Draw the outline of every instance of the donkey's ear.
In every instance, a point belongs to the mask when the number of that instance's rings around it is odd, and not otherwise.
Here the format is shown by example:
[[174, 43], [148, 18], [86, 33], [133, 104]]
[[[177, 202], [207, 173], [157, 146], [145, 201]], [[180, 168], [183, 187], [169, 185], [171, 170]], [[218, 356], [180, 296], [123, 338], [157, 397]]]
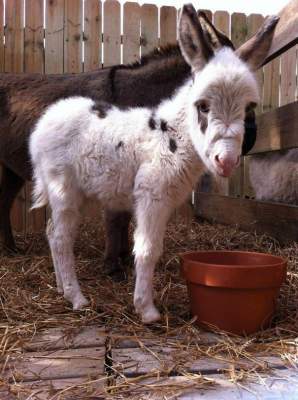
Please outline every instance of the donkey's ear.
[[207, 41], [211, 44], [212, 48], [216, 51], [225, 46], [230, 48], [234, 50], [235, 49], [233, 44], [231, 40], [223, 33], [217, 29], [215, 27], [203, 11], [199, 11], [198, 13], [198, 17], [202, 27], [204, 35]]
[[179, 22], [178, 31], [178, 38], [181, 51], [187, 63], [191, 66], [193, 71], [198, 71], [202, 69], [208, 61], [213, 55], [213, 51], [204, 34], [195, 9], [191, 4], [188, 4], [183, 6]]
[[279, 20], [279, 16], [269, 16], [265, 21], [256, 34], [239, 48], [237, 49], [236, 53], [241, 59], [249, 64], [252, 70], [257, 70], [261, 66], [265, 59], [270, 49], [274, 33], [275, 28]]

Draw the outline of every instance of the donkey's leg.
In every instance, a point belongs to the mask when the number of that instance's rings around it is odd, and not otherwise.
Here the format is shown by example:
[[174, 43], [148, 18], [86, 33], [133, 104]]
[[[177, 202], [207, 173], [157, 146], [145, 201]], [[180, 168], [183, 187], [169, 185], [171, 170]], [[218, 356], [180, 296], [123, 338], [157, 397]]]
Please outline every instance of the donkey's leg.
[[[56, 255], [55, 253], [52, 253], [53, 262], [54, 266], [56, 281], [57, 289], [58, 293], [62, 294], [64, 293], [63, 289], [63, 285], [61, 275], [59, 270], [58, 265], [59, 260], [57, 260], [55, 259]], [[50, 244], [53, 239], [54, 241], [53, 230], [53, 223], [51, 218], [49, 218], [47, 223], [46, 232], [48, 239], [48, 240]]]
[[107, 210], [105, 210], [105, 226], [106, 232], [105, 263], [105, 272], [118, 280], [125, 277], [124, 271], [122, 266], [120, 263], [120, 259], [122, 260], [129, 255], [129, 251], [128, 234], [128, 230], [130, 219], [130, 214], [126, 212], [118, 212]]
[[73, 249], [75, 239], [77, 231], [79, 216], [78, 205], [74, 203], [79, 199], [79, 194], [73, 192], [71, 201], [66, 201], [60, 198], [52, 199], [53, 195], [50, 195], [50, 201], [52, 208], [52, 225], [48, 231], [49, 235], [48, 236], [52, 256], [56, 274], [57, 286], [61, 288], [61, 280], [64, 293], [64, 298], [71, 302], [75, 311], [82, 308], [89, 303], [82, 293], [79, 285], [74, 267], [75, 263]]
[[153, 278], [155, 265], [162, 253], [163, 247], [163, 240], [166, 226], [169, 216], [169, 209], [166, 204], [151, 202], [149, 205], [147, 200], [146, 204], [142, 202], [137, 204], [136, 215], [137, 226], [134, 235], [134, 248], [136, 275], [136, 280], [134, 296], [134, 303], [136, 312], [140, 314], [144, 323], [151, 323], [160, 319], [160, 314], [154, 305], [153, 298]]
[[0, 191], [0, 237], [2, 237], [3, 243], [6, 248], [13, 251], [17, 251], [15, 244], [14, 238], [12, 232], [10, 218], [10, 212], [14, 201], [18, 193], [24, 184], [25, 181], [11, 170], [5, 166], [3, 166], [2, 171], [2, 177]]

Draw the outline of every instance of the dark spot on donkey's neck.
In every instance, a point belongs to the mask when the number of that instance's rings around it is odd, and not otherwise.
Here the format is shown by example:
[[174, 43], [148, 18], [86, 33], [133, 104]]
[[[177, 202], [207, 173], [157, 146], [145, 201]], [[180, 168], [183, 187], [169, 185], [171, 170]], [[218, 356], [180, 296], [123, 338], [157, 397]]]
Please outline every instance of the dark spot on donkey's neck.
[[175, 153], [177, 149], [177, 145], [176, 141], [172, 138], [170, 138], [169, 141], [169, 148], [172, 153]]

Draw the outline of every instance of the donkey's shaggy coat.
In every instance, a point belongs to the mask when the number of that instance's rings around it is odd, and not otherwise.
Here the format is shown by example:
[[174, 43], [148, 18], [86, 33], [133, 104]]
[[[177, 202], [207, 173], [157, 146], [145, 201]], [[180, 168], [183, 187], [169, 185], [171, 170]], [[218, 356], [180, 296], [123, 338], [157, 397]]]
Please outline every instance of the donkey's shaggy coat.
[[152, 322], [161, 317], [153, 302], [152, 288], [154, 267], [162, 252], [163, 238], [168, 219], [173, 210], [186, 199], [200, 175], [206, 168], [221, 176], [228, 176], [238, 164], [244, 136], [245, 109], [258, 101], [257, 83], [251, 69], [260, 63], [260, 57], [265, 57], [270, 44], [276, 20], [271, 18], [256, 42], [258, 57], [244, 63], [241, 59], [247, 59], [246, 52], [235, 54], [231, 47], [217, 47], [205, 36], [194, 8], [189, 5], [183, 7], [179, 25], [179, 38], [182, 54], [192, 69], [192, 77], [183, 82], [170, 99], [153, 108], [147, 107], [133, 107], [123, 110], [118, 107], [103, 103], [99, 104], [88, 98], [78, 97], [62, 100], [49, 107], [37, 124], [31, 136], [30, 151], [34, 168], [34, 208], [50, 203], [52, 211], [52, 222], [47, 231], [56, 273], [58, 290], [73, 304], [74, 310], [83, 307], [87, 302], [81, 291], [75, 274], [73, 248], [80, 207], [85, 197], [97, 197], [107, 209], [118, 212], [133, 212], [136, 220], [136, 227], [134, 235], [134, 249], [136, 272], [136, 286], [134, 296], [135, 307], [145, 323]]

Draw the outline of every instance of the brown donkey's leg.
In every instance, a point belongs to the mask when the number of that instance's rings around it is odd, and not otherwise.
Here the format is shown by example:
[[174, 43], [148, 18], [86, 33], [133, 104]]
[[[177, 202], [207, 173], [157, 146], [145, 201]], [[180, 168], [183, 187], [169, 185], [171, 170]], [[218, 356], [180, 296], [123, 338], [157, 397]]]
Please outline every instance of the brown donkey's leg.
[[3, 166], [2, 171], [2, 179], [0, 189], [0, 239], [3, 243], [5, 248], [12, 251], [17, 251], [15, 244], [14, 238], [12, 232], [10, 218], [10, 212], [15, 198], [18, 193], [24, 184], [24, 180], [7, 167]]
[[105, 260], [105, 272], [116, 280], [121, 280], [125, 278], [125, 271], [119, 260], [125, 262], [129, 254], [129, 248], [128, 231], [130, 219], [130, 214], [125, 212], [117, 212], [105, 210], [105, 221], [106, 237]]

